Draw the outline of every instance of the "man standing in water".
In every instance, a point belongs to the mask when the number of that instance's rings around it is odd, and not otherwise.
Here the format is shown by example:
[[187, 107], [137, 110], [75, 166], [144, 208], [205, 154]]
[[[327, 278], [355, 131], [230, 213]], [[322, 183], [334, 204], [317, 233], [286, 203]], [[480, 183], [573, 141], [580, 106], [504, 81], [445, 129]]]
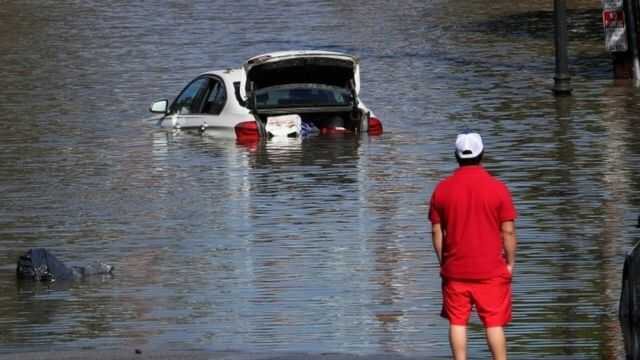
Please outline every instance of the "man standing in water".
[[464, 133], [457, 136], [455, 147], [455, 154], [459, 167], [453, 174], [439, 183], [431, 196], [429, 214], [432, 227], [433, 246], [440, 263], [443, 303], [441, 316], [449, 320], [449, 342], [455, 359], [466, 359], [467, 343], [467, 325], [473, 304], [485, 328], [487, 342], [494, 359], [507, 359], [506, 341], [503, 329], [511, 320], [512, 303], [511, 292], [511, 279], [515, 261], [516, 239], [514, 222], [516, 213], [509, 191], [505, 184], [490, 175], [481, 165], [484, 147], [480, 135], [476, 133]]

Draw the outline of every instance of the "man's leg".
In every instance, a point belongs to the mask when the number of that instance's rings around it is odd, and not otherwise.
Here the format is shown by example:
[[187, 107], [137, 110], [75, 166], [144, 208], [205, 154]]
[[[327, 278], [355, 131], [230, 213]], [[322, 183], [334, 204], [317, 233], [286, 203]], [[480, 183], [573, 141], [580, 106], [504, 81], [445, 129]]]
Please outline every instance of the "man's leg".
[[450, 325], [449, 334], [449, 338], [454, 360], [466, 360], [467, 343], [467, 339], [466, 332], [467, 327], [463, 325]]
[[494, 360], [507, 360], [506, 341], [502, 325], [495, 327], [490, 327], [486, 328], [486, 332], [487, 342], [491, 352]]
[[474, 291], [474, 297], [476, 301], [476, 308], [481, 319], [486, 329], [486, 333], [487, 343], [493, 355], [493, 359], [502, 360], [507, 358], [506, 343], [503, 327], [511, 321], [512, 315], [511, 274], [505, 268], [504, 273], [494, 278], [482, 281]]

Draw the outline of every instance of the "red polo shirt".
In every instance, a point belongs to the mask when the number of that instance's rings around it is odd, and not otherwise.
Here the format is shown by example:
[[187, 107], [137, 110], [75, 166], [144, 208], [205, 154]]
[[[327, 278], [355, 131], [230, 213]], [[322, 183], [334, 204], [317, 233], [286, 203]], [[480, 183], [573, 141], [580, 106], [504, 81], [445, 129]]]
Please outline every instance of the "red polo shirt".
[[517, 214], [508, 189], [505, 184], [492, 176], [480, 165], [459, 167], [453, 174], [439, 183], [433, 192], [430, 203], [429, 218], [432, 224], [441, 224], [444, 235], [443, 240], [441, 274], [444, 278], [461, 279], [488, 279], [499, 275], [505, 270], [506, 262], [503, 255], [503, 243], [501, 237], [501, 222], [515, 220]]

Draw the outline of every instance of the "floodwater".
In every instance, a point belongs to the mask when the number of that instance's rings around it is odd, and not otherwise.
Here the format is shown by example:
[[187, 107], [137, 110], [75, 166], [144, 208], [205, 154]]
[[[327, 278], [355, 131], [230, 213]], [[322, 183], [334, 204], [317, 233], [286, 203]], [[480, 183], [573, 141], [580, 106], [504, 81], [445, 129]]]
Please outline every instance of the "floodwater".
[[[456, 133], [468, 128], [481, 132], [486, 144], [486, 167], [510, 186], [520, 215], [517, 224], [520, 244], [514, 286], [514, 322], [506, 331], [513, 358], [620, 358], [623, 352], [617, 314], [623, 256], [640, 237], [635, 225], [639, 208], [640, 129], [637, 125], [640, 91], [630, 82], [614, 82], [600, 22], [600, 1], [570, 1], [570, 63], [574, 96], [563, 98], [551, 96], [554, 69], [551, 1], [464, 0], [404, 1], [309, 1], [229, 2], [201, 0], [182, 2], [8, 0], [0, 9], [0, 353], [50, 349], [177, 348], [216, 350], [334, 352], [365, 354], [391, 352], [409, 355], [448, 356], [447, 323], [438, 316], [441, 303], [437, 262], [432, 250], [425, 202], [439, 179], [454, 170], [453, 143]], [[151, 101], [172, 97], [192, 78], [205, 70], [236, 67], [255, 54], [289, 49], [325, 49], [357, 54], [362, 60], [362, 99], [383, 121], [385, 133], [378, 137], [315, 138], [299, 142], [267, 142], [253, 148], [199, 134], [163, 132], [144, 119]], [[45, 247], [70, 264], [101, 260], [115, 265], [115, 276], [66, 285], [28, 286], [15, 282], [15, 259], [30, 247]], [[489, 357], [477, 317], [470, 326], [470, 355], [477, 358]]]

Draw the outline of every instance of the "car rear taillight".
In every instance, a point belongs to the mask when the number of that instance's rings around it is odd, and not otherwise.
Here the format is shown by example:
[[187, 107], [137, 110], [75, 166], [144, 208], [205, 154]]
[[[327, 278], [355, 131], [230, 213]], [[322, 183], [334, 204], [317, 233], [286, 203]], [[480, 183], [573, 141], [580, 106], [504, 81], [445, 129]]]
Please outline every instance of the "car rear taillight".
[[327, 128], [322, 128], [320, 129], [320, 133], [324, 135], [331, 135], [344, 134], [351, 133], [351, 131], [346, 129], [342, 127], [325, 127]]
[[374, 117], [369, 117], [368, 122], [368, 134], [371, 135], [379, 135], [383, 133], [383, 129], [381, 121], [378, 118]]
[[234, 128], [236, 136], [237, 141], [242, 142], [250, 142], [259, 140], [260, 137], [258, 127], [256, 121], [247, 121], [239, 123]]

